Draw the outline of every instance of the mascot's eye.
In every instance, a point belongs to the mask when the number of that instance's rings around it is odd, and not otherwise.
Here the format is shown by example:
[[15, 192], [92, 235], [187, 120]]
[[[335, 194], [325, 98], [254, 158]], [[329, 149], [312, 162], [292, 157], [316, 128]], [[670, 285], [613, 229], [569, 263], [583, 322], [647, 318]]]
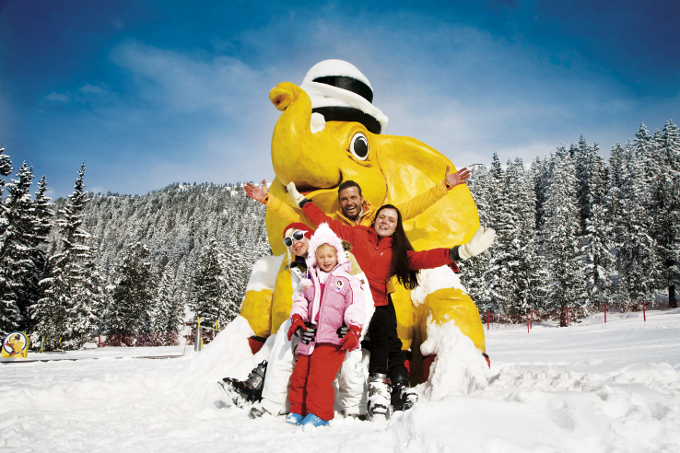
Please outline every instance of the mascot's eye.
[[356, 133], [352, 138], [350, 145], [350, 150], [353, 155], [360, 160], [366, 160], [369, 154], [369, 150], [368, 141], [366, 137], [363, 133]]

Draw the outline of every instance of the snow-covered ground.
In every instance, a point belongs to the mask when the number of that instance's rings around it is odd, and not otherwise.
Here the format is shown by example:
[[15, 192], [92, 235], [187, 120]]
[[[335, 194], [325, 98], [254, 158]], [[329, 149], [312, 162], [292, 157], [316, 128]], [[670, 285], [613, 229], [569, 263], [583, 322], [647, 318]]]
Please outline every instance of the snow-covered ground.
[[225, 404], [215, 383], [222, 376], [244, 377], [262, 357], [250, 355], [246, 341], [234, 341], [247, 335], [248, 327], [237, 320], [200, 354], [188, 350], [183, 357], [161, 359], [135, 358], [141, 356], [182, 354], [184, 348], [107, 348], [54, 355], [50, 357], [81, 359], [0, 365], [0, 452], [189, 452], [286, 452], [317, 451], [342, 452], [527, 452], [613, 452], [680, 451], [680, 311], [650, 314], [645, 324], [641, 314], [611, 315], [605, 327], [599, 314], [566, 329], [536, 324], [529, 335], [525, 326], [503, 327], [493, 325], [486, 338], [492, 362], [491, 370], [486, 369], [470, 342], [447, 325], [430, 332], [431, 343], [427, 347], [439, 354], [430, 384], [419, 386], [421, 401], [410, 411], [395, 414], [388, 422], [375, 423], [337, 417], [329, 428], [303, 428], [286, 425], [282, 416], [249, 420], [247, 411]]

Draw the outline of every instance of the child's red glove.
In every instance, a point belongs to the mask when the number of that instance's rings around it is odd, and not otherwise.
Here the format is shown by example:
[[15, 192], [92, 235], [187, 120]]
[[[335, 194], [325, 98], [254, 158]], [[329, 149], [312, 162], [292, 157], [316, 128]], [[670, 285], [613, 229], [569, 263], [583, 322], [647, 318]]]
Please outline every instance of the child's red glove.
[[299, 327], [306, 331], [307, 329], [304, 322], [303, 323], [302, 317], [298, 314], [294, 314], [291, 320], [291, 326], [287, 334], [289, 342], [290, 341], [293, 335]]
[[340, 345], [340, 350], [351, 350], [356, 349], [359, 345], [359, 340], [361, 333], [361, 328], [355, 325], [351, 325], [348, 332], [342, 339]]

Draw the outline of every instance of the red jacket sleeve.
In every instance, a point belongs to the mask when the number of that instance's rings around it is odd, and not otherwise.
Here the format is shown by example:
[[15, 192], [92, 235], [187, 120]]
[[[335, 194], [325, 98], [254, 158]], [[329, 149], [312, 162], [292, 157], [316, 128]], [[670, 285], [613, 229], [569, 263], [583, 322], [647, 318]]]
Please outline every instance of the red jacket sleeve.
[[449, 248], [437, 248], [439, 249], [434, 249], [422, 251], [408, 251], [409, 265], [410, 269], [413, 270], [429, 269], [439, 267], [443, 265], [456, 264], [449, 257]]
[[305, 204], [302, 210], [303, 213], [308, 220], [318, 227], [321, 223], [327, 223], [331, 229], [341, 238], [352, 243], [354, 227], [340, 223], [340, 222], [329, 217], [317, 206], [310, 202]]

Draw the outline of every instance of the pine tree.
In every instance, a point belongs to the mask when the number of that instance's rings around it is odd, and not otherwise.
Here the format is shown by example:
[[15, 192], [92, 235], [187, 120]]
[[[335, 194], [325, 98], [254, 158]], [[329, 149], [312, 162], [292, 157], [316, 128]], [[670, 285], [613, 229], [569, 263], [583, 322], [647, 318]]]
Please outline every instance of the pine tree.
[[543, 252], [546, 258], [549, 275], [548, 298], [548, 306], [560, 310], [560, 326], [566, 326], [565, 307], [582, 305], [584, 301], [584, 292], [582, 256], [578, 234], [580, 230], [578, 198], [577, 193], [578, 187], [574, 161], [562, 145], [553, 157], [553, 177], [547, 192], [547, 197], [544, 209], [544, 224], [541, 232]]
[[[461, 280], [465, 283], [465, 288], [477, 305], [480, 311], [493, 310], [498, 307], [492, 307], [490, 298], [488, 293], [484, 291], [486, 284], [484, 276], [491, 266], [490, 262], [491, 252], [488, 251], [480, 255], [473, 257], [467, 261], [459, 263]], [[476, 203], [481, 226], [489, 227], [493, 226], [494, 222], [491, 216], [490, 199], [493, 188], [491, 172], [483, 165], [479, 165], [471, 168], [472, 175], [468, 181], [468, 186]]]
[[[4, 336], [18, 327], [21, 320], [21, 316], [12, 282], [12, 274], [10, 269], [6, 269], [4, 265], [0, 267], [0, 336]], [[0, 203], [0, 250], [4, 249], [7, 235], [8, 223], [8, 209], [4, 203]], [[0, 143], [0, 176], [5, 177], [9, 176], [13, 170], [11, 161], [8, 155], [4, 154], [5, 149]], [[6, 185], [5, 180], [0, 178], [0, 199], [2, 198], [3, 190]]]
[[[648, 210], [651, 203], [647, 176], [645, 171], [647, 154], [641, 148], [647, 141], [643, 124], [638, 135], [638, 146], [636, 150], [629, 140], [623, 149], [623, 155], [619, 156], [618, 150], [613, 150], [612, 155], [616, 159], [622, 158], [622, 165], [616, 169], [621, 183], [620, 190], [614, 192], [619, 194], [617, 215], [614, 219], [614, 229], [616, 249], [616, 266], [618, 273], [617, 295], [624, 308], [630, 303], [639, 304], [651, 298], [657, 289], [660, 279], [659, 273], [660, 269], [656, 241], [651, 237], [652, 223]], [[618, 161], [609, 166], [618, 165]]]
[[174, 344], [179, 344], [179, 332], [182, 328], [184, 321], [184, 304], [174, 289], [174, 284], [172, 275], [173, 269], [170, 265], [166, 265], [162, 272], [161, 277], [156, 289], [154, 306], [156, 311], [154, 319], [155, 331], [160, 333], [163, 337], [163, 344], [169, 345]]
[[224, 261], [224, 257], [219, 251], [216, 239], [212, 237], [207, 244], [201, 257], [200, 263], [192, 279], [192, 294], [190, 306], [193, 313], [200, 318], [202, 325], [209, 326], [214, 326], [219, 319], [224, 324], [226, 315], [225, 310], [225, 278], [222, 264]]
[[33, 265], [31, 253], [35, 243], [32, 220], [33, 216], [32, 209], [32, 201], [30, 197], [30, 188], [33, 178], [32, 169], [24, 162], [17, 173], [16, 179], [12, 179], [8, 186], [8, 197], [4, 200], [7, 223], [4, 231], [2, 247], [0, 251], [0, 264], [4, 270], [14, 293], [13, 298], [19, 311], [19, 328], [26, 330], [28, 318], [28, 308], [30, 304], [24, 283], [33, 270]]
[[57, 344], [61, 337], [63, 347], [70, 348], [78, 348], [93, 338], [97, 330], [97, 316], [93, 311], [98, 299], [93, 295], [102, 292], [100, 288], [93, 289], [92, 285], [100, 284], [91, 264], [94, 259], [89, 244], [91, 235], [82, 229], [84, 207], [89, 200], [89, 195], [85, 192], [83, 180], [86, 168], [83, 162], [76, 178], [73, 194], [69, 195], [67, 203], [59, 212], [59, 217], [56, 224], [59, 228], [59, 250], [49, 260], [50, 277], [41, 280], [40, 285], [44, 290], [45, 297], [39, 300], [33, 312], [33, 317], [37, 322], [34, 337], [46, 337], [46, 344]]
[[139, 241], [128, 245], [121, 261], [116, 267], [114, 275], [114, 288], [111, 294], [111, 303], [105, 319], [105, 329], [108, 334], [129, 335], [144, 333], [149, 333], [153, 326], [151, 322], [155, 309], [153, 305], [155, 288], [151, 262], [149, 260], [150, 252], [147, 246]]
[[654, 228], [652, 234], [658, 246], [661, 269], [660, 270], [660, 281], [667, 289], [670, 307], [677, 307], [676, 290], [680, 282], [680, 195], [680, 135], [677, 127], [671, 120], [665, 123], [663, 133], [658, 135], [655, 145], [655, 161], [657, 170], [654, 187], [654, 202], [653, 210]]

